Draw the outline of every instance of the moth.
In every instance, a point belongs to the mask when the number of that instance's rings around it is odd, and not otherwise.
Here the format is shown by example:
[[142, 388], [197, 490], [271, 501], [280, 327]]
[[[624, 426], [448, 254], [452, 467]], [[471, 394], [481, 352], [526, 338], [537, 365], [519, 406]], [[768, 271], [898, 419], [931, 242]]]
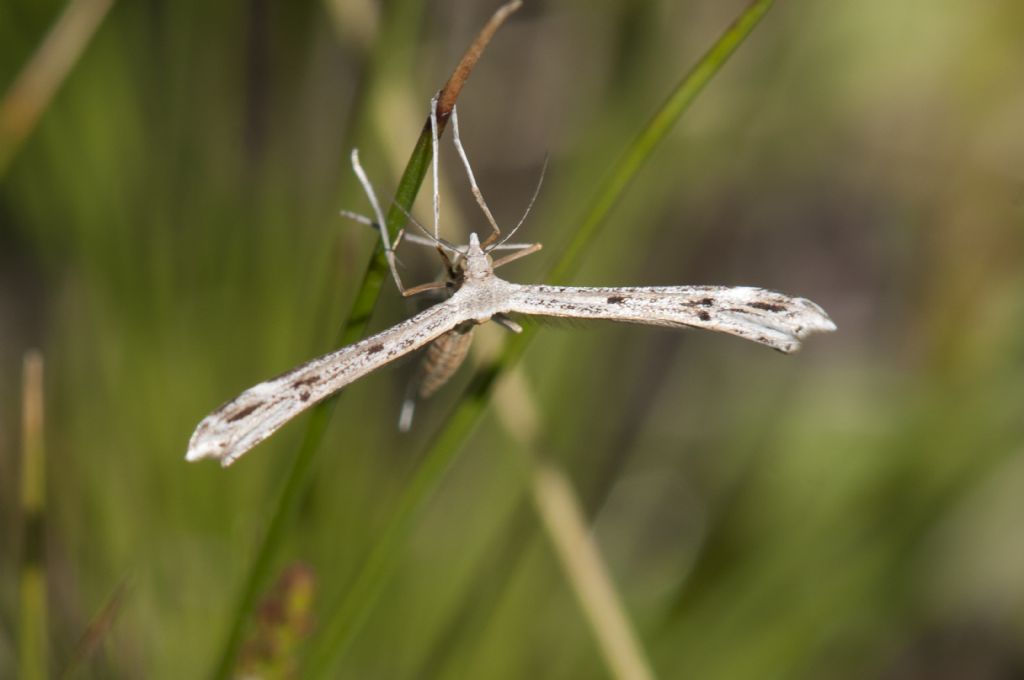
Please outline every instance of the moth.
[[[457, 112], [452, 109], [453, 142], [465, 168], [474, 196], [492, 231], [483, 241], [473, 232], [467, 245], [455, 246], [439, 236], [438, 145], [436, 99], [431, 102], [433, 198], [433, 235], [410, 218], [424, 235], [399, 233], [393, 244], [389, 241], [380, 204], [354, 149], [351, 165], [368, 196], [376, 221], [344, 211], [345, 216], [378, 227], [391, 274], [403, 297], [437, 289], [449, 293], [447, 298], [401, 323], [352, 345], [311, 360], [282, 375], [253, 386], [205, 417], [192, 435], [185, 459], [192, 461], [213, 457], [226, 467], [306, 409], [367, 374], [427, 345], [424, 365], [401, 411], [400, 428], [409, 429], [416, 398], [428, 396], [450, 378], [465, 358], [474, 327], [493, 320], [515, 332], [523, 330], [509, 315], [517, 314], [618, 321], [682, 328], [701, 328], [738, 336], [789, 354], [797, 350], [803, 338], [813, 333], [834, 331], [836, 327], [824, 310], [811, 300], [753, 287], [687, 286], [651, 287], [578, 287], [514, 284], [496, 275], [495, 269], [539, 250], [541, 244], [514, 244], [507, 242], [526, 219], [526, 214], [504, 238], [480, 191], [460, 139]], [[402, 284], [394, 252], [402, 240], [435, 247], [444, 265], [445, 279], [406, 289]]]

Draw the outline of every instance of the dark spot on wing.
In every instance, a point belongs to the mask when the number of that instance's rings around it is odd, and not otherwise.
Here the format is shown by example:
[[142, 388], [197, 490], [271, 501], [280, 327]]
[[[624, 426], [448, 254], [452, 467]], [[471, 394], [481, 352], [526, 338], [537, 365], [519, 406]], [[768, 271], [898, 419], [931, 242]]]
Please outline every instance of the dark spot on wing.
[[612, 304], [621, 304], [625, 302], [626, 298], [622, 296], [615, 295], [607, 297], [607, 303]]
[[763, 302], [755, 302], [748, 305], [751, 307], [777, 313], [787, 311], [786, 305]]
[[714, 302], [712, 298], [707, 298], [707, 297], [700, 300], [699, 304], [706, 307], [713, 306]]
[[374, 354], [379, 352], [383, 350], [384, 348], [383, 344], [378, 343], [369, 347], [366, 351], [367, 354]]
[[300, 396], [301, 401], [305, 402], [306, 401], [310, 398], [310, 392], [306, 391], [302, 391], [299, 396]]
[[261, 406], [263, 405], [263, 402], [256, 402], [236, 413], [227, 419], [227, 422], [234, 422], [246, 417], [252, 413]]
[[701, 311], [698, 315], [698, 318], [703, 321], [710, 321], [711, 317], [710, 314], [705, 311]]
[[299, 388], [305, 386], [311, 386], [316, 384], [320, 381], [319, 377], [314, 375], [294, 381], [291, 386], [293, 388]]

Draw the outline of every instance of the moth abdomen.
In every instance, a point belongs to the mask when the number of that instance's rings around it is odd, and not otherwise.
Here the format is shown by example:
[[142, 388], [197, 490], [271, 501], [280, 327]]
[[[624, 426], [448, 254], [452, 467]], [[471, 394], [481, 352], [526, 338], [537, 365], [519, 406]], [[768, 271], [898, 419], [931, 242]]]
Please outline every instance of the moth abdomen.
[[472, 341], [475, 324], [466, 324], [465, 327], [457, 328], [444, 334], [429, 344], [420, 368], [417, 393], [420, 398], [427, 398], [443, 386], [454, 374], [465, 360]]

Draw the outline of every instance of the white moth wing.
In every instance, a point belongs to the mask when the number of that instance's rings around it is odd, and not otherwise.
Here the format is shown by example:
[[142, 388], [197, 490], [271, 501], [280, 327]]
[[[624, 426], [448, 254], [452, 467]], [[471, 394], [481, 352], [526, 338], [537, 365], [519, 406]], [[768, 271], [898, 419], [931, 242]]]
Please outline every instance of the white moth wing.
[[821, 307], [809, 300], [753, 287], [684, 286], [668, 287], [617, 287], [587, 288], [534, 285], [515, 285], [507, 303], [509, 312], [586, 319], [598, 319], [674, 327], [687, 326], [731, 334], [789, 353], [799, 349], [801, 339], [812, 333], [834, 331], [836, 326]]
[[189, 462], [207, 458], [219, 459], [224, 467], [268, 437], [297, 415], [355, 380], [403, 355], [419, 348], [452, 329], [464, 320], [457, 301], [450, 299], [428, 309], [393, 327], [363, 340], [312, 360], [277, 377], [251, 387], [210, 414], [199, 423], [191, 438], [186, 457]]

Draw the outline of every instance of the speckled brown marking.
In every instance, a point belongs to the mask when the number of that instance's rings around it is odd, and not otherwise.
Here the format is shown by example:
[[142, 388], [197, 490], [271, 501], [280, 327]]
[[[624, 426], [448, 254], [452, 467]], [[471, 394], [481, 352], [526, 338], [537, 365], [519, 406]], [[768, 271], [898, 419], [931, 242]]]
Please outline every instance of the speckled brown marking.
[[698, 302], [702, 306], [709, 307], [714, 305], [714, 302], [712, 298], [705, 297]]
[[263, 402], [256, 402], [236, 413], [227, 419], [227, 422], [234, 422], [244, 418], [252, 413], [261, 406], [263, 405]]
[[711, 317], [709, 313], [705, 311], [701, 311], [700, 313], [699, 311], [698, 318], [702, 321], [710, 321]]
[[777, 313], [787, 311], [787, 307], [785, 305], [763, 302], [754, 302], [750, 303], [750, 307], [761, 309], [763, 310]]
[[321, 379], [317, 376], [309, 376], [304, 378], [294, 381], [291, 386], [296, 389], [306, 386], [311, 386], [317, 384]]
[[382, 344], [378, 343], [378, 344], [373, 345], [366, 350], [366, 354], [374, 354], [380, 352], [385, 348]]
[[621, 304], [625, 302], [626, 298], [622, 296], [614, 295], [607, 298], [607, 303], [612, 304]]
[[310, 393], [307, 391], [303, 391], [300, 393], [300, 397], [301, 401], [306, 402], [310, 397]]

